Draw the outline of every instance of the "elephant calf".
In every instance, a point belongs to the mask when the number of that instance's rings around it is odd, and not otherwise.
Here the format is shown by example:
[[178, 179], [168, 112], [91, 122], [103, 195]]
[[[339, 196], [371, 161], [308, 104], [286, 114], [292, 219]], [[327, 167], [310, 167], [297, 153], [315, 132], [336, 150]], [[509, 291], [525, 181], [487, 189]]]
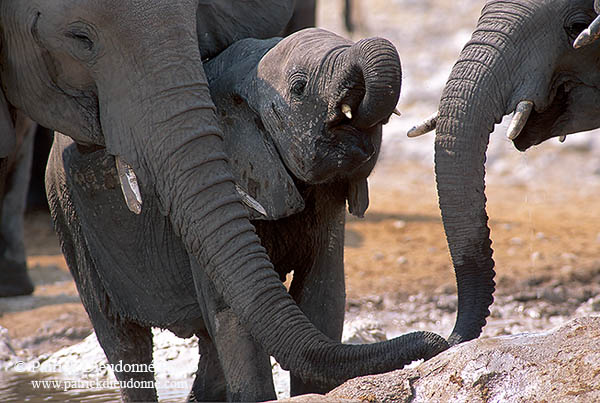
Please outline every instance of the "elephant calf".
[[[248, 211], [281, 279], [294, 271], [290, 294], [311, 322], [332, 340], [341, 340], [345, 300], [343, 265], [344, 226], [346, 201], [352, 214], [362, 216], [368, 205], [367, 177], [378, 159], [382, 127], [394, 110], [400, 91], [400, 61], [391, 43], [377, 38], [353, 43], [325, 31], [310, 28], [282, 40], [242, 40], [204, 65], [224, 135], [224, 141], [239, 189], [253, 208]], [[249, 332], [247, 323], [241, 323], [205, 274], [201, 279], [191, 273], [204, 273], [205, 263], [188, 254], [155, 194], [142, 183], [138, 200], [144, 204], [140, 215], [131, 214], [124, 202], [114, 157], [100, 149], [74, 144], [69, 138], [57, 135], [47, 170], [47, 190], [54, 222], [68, 263], [99, 340], [110, 362], [151, 363], [151, 326], [167, 328], [182, 337], [198, 335], [201, 357], [191, 396], [199, 400], [233, 400], [252, 401], [275, 398], [267, 345], [259, 345]], [[401, 367], [416, 358], [428, 358], [447, 348], [445, 340], [434, 334], [414, 333], [392, 341], [368, 346], [351, 346], [360, 364], [349, 364], [343, 350], [338, 350], [337, 362], [323, 356], [297, 357], [298, 366], [292, 368], [292, 394], [323, 391], [358, 373], [386, 371], [382, 365], [387, 359], [390, 367]], [[329, 377], [315, 380], [302, 371], [305, 360], [320, 361]], [[119, 379], [153, 380], [153, 374], [120, 373]], [[233, 293], [244, 295], [247, 284], [229, 284]], [[298, 324], [299, 318], [281, 309], [282, 319]], [[262, 320], [273, 322], [281, 319], [270, 315]], [[293, 358], [298, 352], [293, 345], [288, 352]], [[135, 398], [135, 391], [126, 391], [127, 398]]]

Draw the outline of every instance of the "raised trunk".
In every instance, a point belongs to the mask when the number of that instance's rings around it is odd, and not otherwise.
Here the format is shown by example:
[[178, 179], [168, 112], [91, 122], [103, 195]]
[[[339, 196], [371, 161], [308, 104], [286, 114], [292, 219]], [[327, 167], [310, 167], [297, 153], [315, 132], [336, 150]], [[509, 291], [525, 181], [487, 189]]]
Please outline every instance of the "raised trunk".
[[358, 128], [367, 129], [388, 119], [398, 101], [400, 95], [402, 75], [400, 59], [398, 53], [392, 43], [382, 38], [372, 38], [359, 41], [350, 49], [350, 58], [355, 62], [363, 77], [365, 85], [365, 95], [358, 109], [358, 115], [354, 123]]
[[514, 108], [519, 99], [519, 94], [514, 94], [513, 83], [519, 80], [510, 70], [515, 65], [519, 65], [520, 55], [515, 51], [509, 51], [514, 43], [512, 39], [523, 35], [522, 29], [528, 29], [522, 23], [527, 10], [526, 4], [518, 4], [519, 12], [507, 13], [507, 5], [500, 2], [491, 2], [486, 7], [470, 42], [466, 45], [453, 69], [441, 99], [435, 144], [435, 167], [440, 207], [449, 247], [457, 278], [458, 294], [458, 315], [454, 330], [449, 338], [450, 346], [479, 336], [488, 316], [495, 286], [491, 243], [486, 210], [485, 183], [485, 162], [489, 136], [495, 124], [500, 122], [503, 116]]
[[[104, 92], [120, 95], [100, 98], [123, 101], [101, 104], [102, 126], [107, 131], [123, 132], [125, 128], [132, 128], [131, 137], [121, 138], [122, 144], [112, 144], [108, 150], [117, 154], [119, 149], [129, 151], [121, 155], [122, 159], [134, 167], [143, 186], [154, 186], [165, 214], [169, 216], [173, 225], [189, 252], [205, 265], [207, 274], [227, 303], [258, 342], [285, 367], [301, 377], [332, 385], [356, 376], [393, 370], [417, 359], [432, 357], [447, 348], [446, 340], [434, 334], [419, 332], [384, 343], [365, 346], [347, 346], [331, 341], [314, 327], [290, 297], [275, 272], [259, 240], [236, 191], [223, 148], [221, 135], [196, 42], [191, 40], [186, 44], [181, 40], [167, 53], [149, 55], [149, 66], [158, 66], [144, 72], [144, 77], [128, 77], [122, 80], [110, 80], [111, 90], [99, 88], [100, 96]], [[122, 81], [143, 81], [152, 87], [133, 86], [123, 90]], [[193, 35], [175, 35], [179, 38], [193, 38]], [[169, 62], [169, 68], [164, 68], [164, 60]]]

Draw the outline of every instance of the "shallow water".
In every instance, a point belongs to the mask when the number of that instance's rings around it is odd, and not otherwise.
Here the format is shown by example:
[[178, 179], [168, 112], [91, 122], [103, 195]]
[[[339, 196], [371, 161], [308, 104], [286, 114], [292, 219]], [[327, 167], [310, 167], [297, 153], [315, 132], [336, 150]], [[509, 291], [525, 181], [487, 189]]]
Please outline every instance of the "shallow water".
[[[67, 380], [59, 374], [0, 371], [0, 402], [29, 402], [33, 403], [50, 402], [74, 402], [97, 403], [121, 401], [120, 392], [116, 389], [107, 389], [92, 387], [80, 387], [84, 385], [74, 385], [72, 380]], [[164, 402], [180, 402], [185, 400], [189, 392], [189, 388], [181, 389], [169, 389], [159, 388], [159, 401]], [[93, 385], [94, 380], [85, 380], [85, 385]]]
[[71, 389], [65, 390], [65, 384], [60, 381], [56, 374], [46, 373], [4, 372], [0, 372], [0, 401], [5, 402], [43, 402], [62, 401], [95, 402], [95, 403], [120, 401], [120, 394], [117, 390], [94, 389]]

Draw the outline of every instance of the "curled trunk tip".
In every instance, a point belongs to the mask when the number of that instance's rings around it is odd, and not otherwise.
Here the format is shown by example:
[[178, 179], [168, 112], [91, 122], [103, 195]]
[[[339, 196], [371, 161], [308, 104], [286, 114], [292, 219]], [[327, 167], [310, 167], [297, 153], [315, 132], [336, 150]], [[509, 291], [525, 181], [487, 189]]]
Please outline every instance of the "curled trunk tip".
[[355, 124], [361, 128], [369, 128], [387, 120], [395, 110], [400, 96], [402, 76], [401, 64], [399, 55], [393, 44], [384, 38], [368, 38], [360, 41], [353, 45], [351, 49], [353, 59], [362, 73], [365, 84], [365, 95], [358, 109], [358, 114]]

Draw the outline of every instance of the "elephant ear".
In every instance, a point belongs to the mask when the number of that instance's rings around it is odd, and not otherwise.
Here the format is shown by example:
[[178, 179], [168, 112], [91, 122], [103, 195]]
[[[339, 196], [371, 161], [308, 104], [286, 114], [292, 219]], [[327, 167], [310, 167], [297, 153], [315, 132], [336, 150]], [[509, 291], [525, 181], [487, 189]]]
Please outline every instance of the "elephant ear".
[[266, 220], [275, 220], [286, 217], [304, 210], [304, 201], [287, 171], [270, 137], [254, 111], [244, 102], [234, 95], [228, 99], [218, 98], [217, 107], [221, 115], [221, 120], [224, 136], [224, 143], [226, 152], [230, 158], [230, 162], [236, 183], [241, 190], [257, 201], [260, 205], [258, 209], [250, 204], [248, 210], [251, 219]]
[[263, 39], [277, 36], [288, 23], [292, 15], [294, 7], [294, 0], [233, 0], [229, 1], [219, 0], [200, 0], [197, 15], [198, 37], [200, 49], [203, 59], [208, 59], [214, 57], [236, 41], [246, 38], [254, 38]]
[[[264, 40], [247, 39], [236, 43], [216, 58], [205, 64], [205, 68], [210, 85], [211, 94], [217, 108], [223, 133], [225, 149], [229, 157], [233, 173], [239, 188], [259, 203], [258, 209], [249, 207], [250, 219], [275, 220], [300, 212], [304, 209], [304, 201], [280, 157], [275, 145], [261, 120], [256, 103], [258, 95], [250, 92], [257, 90], [253, 80], [257, 63], [266, 52], [277, 43], [278, 39]], [[264, 209], [264, 215], [258, 211]]]

